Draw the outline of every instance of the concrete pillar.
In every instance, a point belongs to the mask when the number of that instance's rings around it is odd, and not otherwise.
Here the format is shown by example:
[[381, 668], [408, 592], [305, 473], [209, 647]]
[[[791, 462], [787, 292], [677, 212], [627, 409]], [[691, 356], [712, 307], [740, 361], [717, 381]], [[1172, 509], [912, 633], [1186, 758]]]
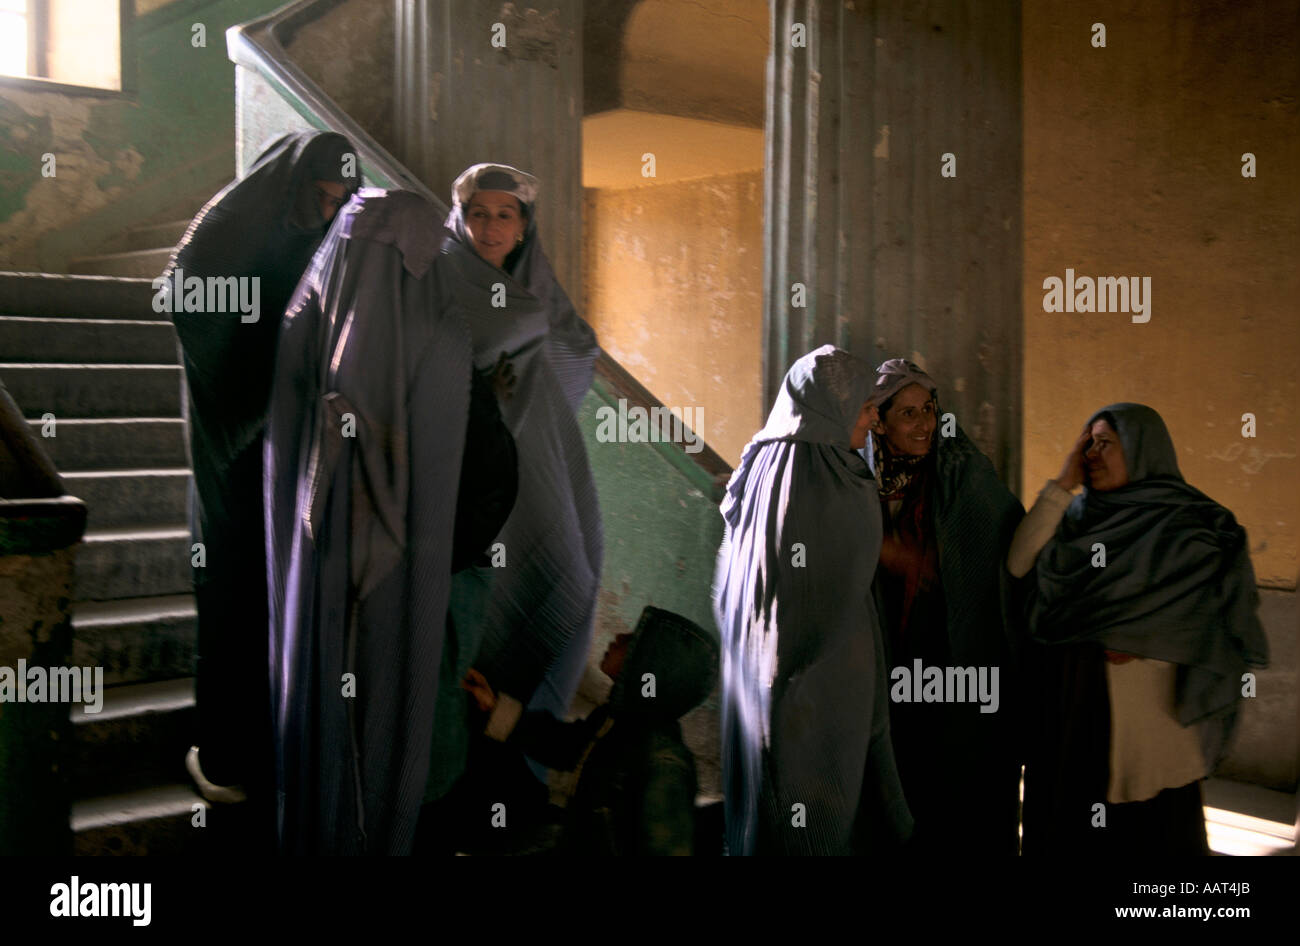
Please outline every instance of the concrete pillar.
[[546, 0], [537, 4], [484, 3], [480, 0], [397, 0], [395, 133], [398, 158], [450, 205], [452, 181], [468, 166], [484, 162], [507, 163], [533, 174], [540, 180], [539, 223], [543, 245], [563, 286], [574, 299], [581, 297], [582, 189], [581, 183], [582, 57], [582, 6], [579, 0]]
[[939, 382], [941, 403], [985, 451], [1013, 491], [1019, 488], [1021, 409], [1021, 96], [1019, 3], [989, 4], [971, 0], [934, 0], [926, 5], [873, 0], [773, 0], [768, 85], [765, 215], [764, 396], [769, 406], [791, 361], [820, 344], [832, 342], [876, 364], [889, 357], [908, 357], [922, 364]]

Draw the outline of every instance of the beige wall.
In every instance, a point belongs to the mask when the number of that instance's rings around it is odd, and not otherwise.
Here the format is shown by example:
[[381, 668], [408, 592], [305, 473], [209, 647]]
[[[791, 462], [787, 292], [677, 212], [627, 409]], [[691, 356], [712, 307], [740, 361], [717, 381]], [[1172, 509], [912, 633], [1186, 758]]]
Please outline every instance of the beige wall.
[[584, 207], [585, 316], [595, 328], [602, 346], [668, 407], [703, 408], [703, 438], [729, 463], [735, 464], [745, 443], [761, 424], [761, 329], [763, 172], [753, 172], [621, 190], [586, 189]]
[[[1291, 0], [1248, 0], [1231, 4], [1096, 0], [1085, 5], [1026, 0], [1023, 10], [1024, 114], [1025, 500], [1030, 501], [1045, 480], [1054, 475], [1088, 414], [1107, 403], [1124, 400], [1144, 402], [1161, 412], [1171, 431], [1185, 479], [1234, 511], [1249, 533], [1256, 574], [1262, 585], [1294, 589], [1297, 572], [1296, 364], [1300, 353], [1300, 156], [1297, 109], [1300, 14]], [[1042, 282], [1069, 267], [1079, 275], [1151, 277], [1150, 322], [1137, 325], [1124, 313], [1047, 313]], [[1242, 178], [1242, 152], [1255, 153], [1258, 177]], [[1106, 24], [1106, 48], [1091, 46], [1092, 23]], [[1244, 413], [1257, 416], [1257, 438], [1242, 438]]]

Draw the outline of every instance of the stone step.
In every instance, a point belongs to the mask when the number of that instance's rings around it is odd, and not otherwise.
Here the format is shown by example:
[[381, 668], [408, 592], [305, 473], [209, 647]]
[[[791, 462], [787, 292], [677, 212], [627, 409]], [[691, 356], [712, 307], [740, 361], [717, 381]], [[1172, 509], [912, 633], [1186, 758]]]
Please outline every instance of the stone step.
[[185, 218], [154, 224], [134, 227], [127, 231], [117, 249], [124, 251], [145, 250], [165, 248], [170, 252], [179, 242], [193, 218]]
[[0, 315], [58, 318], [85, 318], [158, 320], [159, 315], [153, 308], [154, 291], [151, 285], [151, 279], [33, 273], [0, 272]]
[[106, 690], [100, 712], [91, 714], [83, 702], [72, 707], [72, 752], [68, 765], [74, 799], [122, 793], [185, 779], [184, 758], [196, 735], [194, 678], [186, 678], [112, 687]]
[[62, 473], [65, 491], [83, 500], [88, 508], [87, 528], [91, 530], [136, 526], [166, 526], [181, 527], [188, 523], [187, 497], [190, 471], [184, 468], [98, 471], [75, 471]]
[[57, 419], [52, 429], [54, 436], [46, 436], [47, 425], [38, 419], [29, 422], [33, 431], [59, 471], [103, 471], [144, 467], [159, 468], [189, 467], [189, 457], [185, 442], [185, 423], [179, 416], [175, 418], [144, 417], [139, 418]]
[[0, 318], [0, 361], [12, 363], [66, 363], [70, 364], [109, 363], [133, 364], [138, 363], [168, 364], [179, 360], [174, 326], [168, 321], [50, 318], [8, 316]]
[[79, 602], [184, 594], [191, 594], [193, 590], [191, 567], [191, 532], [185, 528], [123, 528], [87, 532], [82, 543], [76, 549], [74, 599]]
[[175, 782], [132, 792], [84, 799], [73, 803], [70, 821], [74, 839], [74, 853], [79, 856], [116, 855], [174, 855], [203, 853], [207, 840], [204, 829], [194, 826], [195, 804], [205, 808], [205, 818], [211, 815], [210, 805], [187, 783]]
[[180, 393], [183, 374], [179, 364], [114, 364], [80, 365], [0, 363], [0, 378], [28, 419], [40, 418], [49, 413], [57, 418], [84, 419], [108, 417], [181, 417]]
[[132, 250], [124, 252], [103, 254], [72, 259], [69, 263], [70, 273], [77, 275], [92, 275], [153, 278], [161, 274], [167, 265], [172, 248], [156, 248]]
[[108, 686], [169, 680], [194, 676], [197, 641], [197, 622], [194, 595], [188, 594], [81, 603], [72, 606], [72, 666], [104, 667], [104, 682]]

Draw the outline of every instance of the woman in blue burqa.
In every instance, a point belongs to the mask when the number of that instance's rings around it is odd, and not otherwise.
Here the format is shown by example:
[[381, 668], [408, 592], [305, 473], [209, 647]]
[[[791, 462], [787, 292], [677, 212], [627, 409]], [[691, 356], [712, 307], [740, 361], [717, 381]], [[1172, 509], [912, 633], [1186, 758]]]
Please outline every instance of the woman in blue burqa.
[[499, 531], [514, 501], [518, 461], [492, 386], [472, 371], [473, 343], [458, 298], [456, 269], [442, 253], [441, 218], [425, 199], [407, 192], [364, 191], [345, 208], [295, 295], [281, 335], [267, 436], [265, 475], [271, 630], [272, 699], [276, 740], [277, 819], [281, 850], [290, 853], [411, 853], [422, 803], [446, 790], [438, 781], [458, 775], [464, 740], [454, 738], [466, 726], [457, 672], [477, 647], [472, 631], [449, 619], [453, 574], [477, 561]]
[[[270, 736], [266, 674], [267, 624], [262, 496], [262, 444], [279, 329], [288, 301], [338, 209], [359, 186], [355, 155], [349, 141], [339, 134], [307, 132], [282, 136], [269, 146], [241, 179], [230, 184], [207, 203], [187, 229], [162, 277], [173, 296], [173, 315], [186, 376], [188, 434], [194, 477], [190, 511], [195, 541], [204, 545], [194, 571], [198, 618], [197, 707], [199, 749], [191, 749], [186, 765], [205, 795], [215, 801], [237, 801], [250, 792], [255, 806], [269, 812]], [[234, 278], [256, 293], [256, 311], [242, 310], [228, 294], [220, 311], [206, 311], [209, 301], [220, 303], [220, 297], [186, 293], [193, 280]]]
[[1269, 647], [1257, 615], [1258, 597], [1246, 533], [1230, 511], [1184, 481], [1170, 435], [1158, 412], [1142, 404], [1116, 403], [1094, 413], [1076, 440], [1057, 479], [1048, 482], [1016, 533], [1006, 564], [1012, 574], [1031, 574], [1034, 582], [1030, 621], [1034, 726], [1025, 770], [1023, 848], [1025, 855], [1127, 857], [1156, 854], [1201, 855], [1208, 853], [1200, 780], [1212, 773], [1227, 752], [1236, 723], [1246, 668], [1266, 666]]
[[[579, 316], [557, 280], [540, 245], [537, 223], [537, 180], [505, 164], [479, 164], [469, 168], [456, 179], [444, 253], [455, 274], [456, 298], [468, 321], [475, 368], [488, 371], [503, 363], [513, 377], [513, 393], [501, 409], [518, 448], [520, 475], [517, 502], [499, 537], [490, 567], [477, 572], [487, 577], [478, 625], [482, 639], [475, 665], [498, 691], [504, 691], [531, 708], [564, 717], [583, 673], [592, 636], [603, 549], [602, 525], [595, 486], [577, 413], [592, 381], [598, 346], [593, 331]], [[543, 802], [542, 767], [534, 763], [531, 776], [516, 759], [514, 783]]]
[[880, 852], [896, 848], [911, 832], [911, 819], [900, 787], [891, 745], [882, 641], [870, 590], [881, 542], [881, 511], [870, 469], [856, 450], [862, 448], [876, 411], [869, 402], [874, 375], [867, 364], [828, 344], [798, 359], [788, 372], [766, 424], [747, 445], [720, 508], [726, 525], [714, 583], [714, 612], [722, 637], [722, 749], [727, 851], [731, 854], [840, 854]]

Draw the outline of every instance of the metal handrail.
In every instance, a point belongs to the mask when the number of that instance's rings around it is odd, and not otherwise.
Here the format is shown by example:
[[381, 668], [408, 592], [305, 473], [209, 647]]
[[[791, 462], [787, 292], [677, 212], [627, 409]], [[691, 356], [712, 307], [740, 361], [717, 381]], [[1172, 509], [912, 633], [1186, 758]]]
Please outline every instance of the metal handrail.
[[[318, 129], [341, 133], [355, 145], [364, 178], [380, 186], [414, 191], [431, 202], [445, 218], [450, 211], [440, 198], [385, 149], [332, 100], [311, 78], [290, 61], [286, 48], [298, 30], [338, 6], [343, 0], [299, 0], [267, 15], [227, 29], [228, 57], [236, 64], [254, 71], [272, 86], [307, 122]], [[606, 400], [626, 399], [633, 404], [664, 406], [619, 363], [601, 348], [596, 365], [596, 384], [607, 392]], [[686, 472], [703, 473], [702, 485], [707, 485], [717, 497], [732, 468], [706, 443], [698, 453], [686, 453], [684, 444], [658, 443], [675, 467]]]

